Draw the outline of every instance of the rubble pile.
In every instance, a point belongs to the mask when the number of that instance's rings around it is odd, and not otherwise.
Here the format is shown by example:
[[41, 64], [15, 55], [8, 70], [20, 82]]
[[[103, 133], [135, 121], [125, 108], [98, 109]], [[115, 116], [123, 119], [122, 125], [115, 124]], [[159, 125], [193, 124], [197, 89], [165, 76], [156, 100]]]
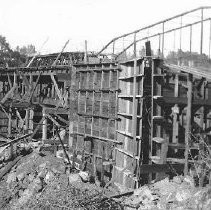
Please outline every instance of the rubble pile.
[[151, 185], [146, 185], [139, 188], [134, 191], [133, 195], [123, 200], [124, 205], [126, 210], [135, 209], [162, 209], [160, 210], [167, 209], [173, 209], [177, 210], [190, 209], [205, 209], [203, 210], [211, 209], [211, 188], [207, 187], [203, 188], [199, 188], [194, 186], [194, 180], [189, 176], [184, 177], [178, 176], [173, 178], [173, 180], [169, 180], [169, 178], [164, 179]]
[[50, 153], [42, 153], [35, 151], [30, 154], [22, 158], [11, 170], [0, 184], [0, 209], [73, 209], [121, 209], [121, 205], [114, 201], [105, 197], [102, 188], [93, 183], [89, 183], [86, 172], [76, 171], [70, 171], [62, 159], [56, 157]]
[[14, 167], [8, 175], [6, 181], [7, 185], [7, 189], [10, 191], [13, 196], [11, 208], [16, 208], [23, 205], [28, 202], [29, 199], [37, 193], [41, 191], [50, 181], [54, 179], [55, 176], [65, 173], [65, 165], [61, 160], [56, 158], [52, 155], [41, 155], [38, 153], [34, 152], [29, 155], [22, 158], [22, 159], [16, 167]]

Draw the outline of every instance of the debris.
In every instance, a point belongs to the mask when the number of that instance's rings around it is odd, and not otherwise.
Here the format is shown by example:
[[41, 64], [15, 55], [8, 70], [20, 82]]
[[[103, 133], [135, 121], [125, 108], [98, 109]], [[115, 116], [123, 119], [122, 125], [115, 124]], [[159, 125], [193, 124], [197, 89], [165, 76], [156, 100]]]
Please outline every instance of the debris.
[[11, 170], [11, 169], [21, 158], [21, 156], [18, 157], [14, 160], [8, 163], [5, 167], [1, 172], [0, 175], [0, 179]]
[[81, 176], [82, 181], [87, 182], [89, 181], [89, 176], [88, 172], [82, 171], [80, 171], [79, 174], [80, 178]]
[[75, 174], [69, 174], [68, 178], [69, 182], [70, 183], [77, 182], [81, 180], [80, 177], [81, 176], [77, 173]]

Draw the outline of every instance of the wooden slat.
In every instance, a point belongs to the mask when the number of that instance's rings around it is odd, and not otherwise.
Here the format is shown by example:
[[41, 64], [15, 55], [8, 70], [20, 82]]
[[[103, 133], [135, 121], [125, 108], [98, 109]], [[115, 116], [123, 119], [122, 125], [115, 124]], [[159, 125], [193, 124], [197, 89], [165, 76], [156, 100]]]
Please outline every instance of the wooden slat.
[[187, 109], [186, 121], [187, 120], [186, 124], [185, 137], [185, 146], [186, 144], [185, 153], [185, 163], [184, 174], [187, 175], [188, 173], [188, 161], [189, 145], [189, 141], [191, 129], [191, 119], [192, 109], [191, 111], [192, 107], [192, 87], [193, 83], [192, 85], [193, 76], [190, 74], [188, 74], [187, 79], [187, 83], [188, 87], [187, 96], [188, 100]]

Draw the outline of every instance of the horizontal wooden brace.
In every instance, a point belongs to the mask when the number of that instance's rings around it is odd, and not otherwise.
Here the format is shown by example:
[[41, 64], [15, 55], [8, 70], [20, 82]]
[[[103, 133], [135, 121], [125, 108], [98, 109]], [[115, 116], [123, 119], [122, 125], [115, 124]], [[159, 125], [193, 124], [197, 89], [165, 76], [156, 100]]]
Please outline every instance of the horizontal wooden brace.
[[121, 90], [119, 89], [78, 89], [76, 90], [77, 92], [81, 91], [82, 93], [82, 91], [93, 92], [118, 92]]
[[140, 165], [139, 168], [140, 174], [156, 173], [163, 172], [182, 172], [184, 169], [184, 165], [182, 164], [155, 164], [151, 165], [143, 164], [145, 165]]
[[120, 144], [121, 146], [122, 142], [115, 140], [102, 137], [92, 135], [76, 132], [73, 133], [69, 135], [81, 135], [82, 136], [91, 138], [91, 140], [94, 139], [99, 139], [97, 140], [112, 142], [116, 144]]
[[17, 142], [28, 137], [32, 135], [32, 132], [31, 134], [27, 134], [17, 138], [13, 139], [13, 140], [6, 143], [1, 144], [0, 147], [4, 147], [4, 146], [12, 144]]
[[113, 117], [108, 115], [100, 115], [92, 114], [80, 113], [78, 112], [77, 114], [82, 116], [89, 117], [103, 118], [112, 120], [116, 120], [120, 118], [117, 117]]
[[101, 67], [103, 68], [99, 68], [87, 69], [76, 69], [77, 72], [84, 72], [97, 71], [101, 71], [99, 72], [106, 71], [121, 71], [121, 69], [117, 67], [111, 68], [105, 68]]
[[125, 76], [124, 76], [117, 78], [120, 80], [130, 80], [134, 79], [135, 76], [137, 79], [144, 77], [143, 76], [145, 75], [141, 74], [137, 74], [139, 75]]

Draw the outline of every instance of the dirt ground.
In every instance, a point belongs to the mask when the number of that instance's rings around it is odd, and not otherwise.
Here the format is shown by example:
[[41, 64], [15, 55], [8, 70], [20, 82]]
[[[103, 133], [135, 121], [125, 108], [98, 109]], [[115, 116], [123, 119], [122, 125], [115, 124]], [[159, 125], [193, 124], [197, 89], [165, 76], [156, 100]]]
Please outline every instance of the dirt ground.
[[[84, 182], [77, 170], [73, 171], [70, 173], [62, 159], [57, 158], [49, 153], [45, 154], [41, 153], [33, 152], [20, 160], [16, 166], [12, 168], [10, 172], [6, 175], [4, 177], [0, 184], [0, 209], [73, 209], [122, 209], [122, 206], [113, 200], [107, 198], [103, 189], [95, 184], [88, 182]], [[109, 194], [109, 190], [107, 190], [106, 194]]]
[[[113, 188], [108, 188], [104, 189], [95, 183], [91, 183], [87, 173], [75, 170], [70, 170], [61, 158], [57, 158], [51, 152], [43, 152], [35, 151], [22, 157], [18, 162], [0, 181], [0, 209], [10, 210], [17, 209], [50, 209], [106, 209], [124, 209], [128, 210], [137, 209], [162, 209], [202, 209], [204, 210], [211, 209], [211, 187], [209, 186], [201, 188], [195, 186], [193, 178], [189, 176], [177, 176], [170, 180], [168, 177], [151, 185], [145, 185], [135, 190], [129, 195], [121, 195], [111, 198], [111, 195], [118, 195], [120, 192]], [[3, 166], [0, 171], [5, 170]]]

